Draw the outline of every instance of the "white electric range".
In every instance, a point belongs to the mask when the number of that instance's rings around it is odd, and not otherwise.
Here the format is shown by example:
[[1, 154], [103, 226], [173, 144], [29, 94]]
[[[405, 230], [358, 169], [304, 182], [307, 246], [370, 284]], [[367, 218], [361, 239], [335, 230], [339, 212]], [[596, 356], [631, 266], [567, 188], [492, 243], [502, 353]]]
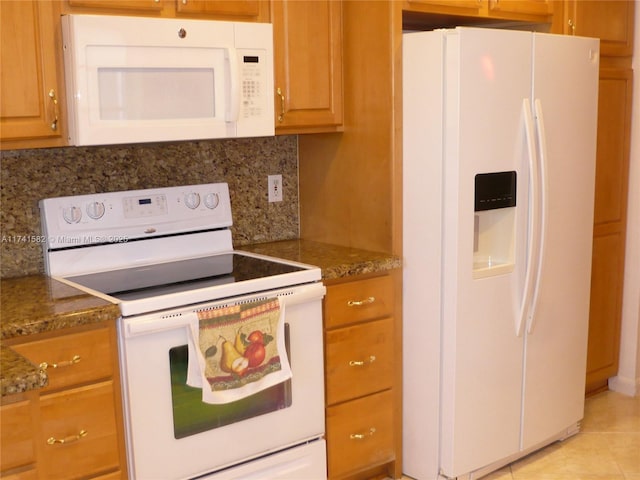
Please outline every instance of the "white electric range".
[[[318, 267], [232, 249], [232, 217], [228, 184], [217, 183], [53, 198], [40, 201], [46, 272], [56, 279], [120, 305], [122, 315], [118, 325], [129, 470], [131, 479], [232, 479], [251, 478], [326, 479], [326, 459], [324, 435], [324, 382], [321, 302], [325, 292]], [[293, 378], [245, 399], [224, 405], [212, 405], [200, 401], [201, 391], [186, 384], [189, 356], [193, 354], [191, 333], [194, 314], [260, 300], [278, 298], [285, 326], [287, 354]]]

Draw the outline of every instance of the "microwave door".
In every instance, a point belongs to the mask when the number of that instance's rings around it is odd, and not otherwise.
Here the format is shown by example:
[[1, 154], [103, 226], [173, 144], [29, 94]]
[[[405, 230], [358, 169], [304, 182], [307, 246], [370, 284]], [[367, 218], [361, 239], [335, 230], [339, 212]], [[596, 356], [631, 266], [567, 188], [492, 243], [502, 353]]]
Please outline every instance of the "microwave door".
[[153, 48], [153, 53], [146, 47], [116, 47], [87, 48], [87, 110], [85, 114], [89, 120], [87, 128], [80, 132], [80, 142], [89, 144], [110, 143], [126, 143], [165, 140], [178, 140], [235, 136], [234, 124], [227, 122], [227, 115], [229, 96], [227, 88], [228, 54], [225, 48], [187, 50], [173, 47]]

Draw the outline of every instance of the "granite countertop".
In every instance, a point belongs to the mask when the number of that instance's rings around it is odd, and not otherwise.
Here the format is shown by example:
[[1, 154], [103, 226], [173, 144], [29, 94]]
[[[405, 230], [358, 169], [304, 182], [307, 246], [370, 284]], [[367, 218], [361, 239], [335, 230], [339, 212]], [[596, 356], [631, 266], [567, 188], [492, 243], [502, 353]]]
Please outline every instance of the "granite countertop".
[[237, 249], [303, 263], [319, 266], [322, 271], [322, 281], [328, 281], [351, 276], [388, 271], [402, 266], [402, 260], [398, 257], [390, 254], [370, 251], [304, 240], [286, 240], [238, 247]]
[[0, 357], [0, 392], [2, 396], [45, 386], [47, 379], [46, 373], [12, 350], [5, 342], [19, 337], [115, 319], [119, 317], [119, 306], [102, 299], [91, 295], [43, 275], [35, 275], [17, 278], [0, 280], [0, 328], [1, 332]]
[[[43, 275], [35, 275], [23, 277], [0, 280], [0, 325], [1, 329], [0, 360], [0, 387], [2, 396], [45, 386], [47, 381], [46, 373], [12, 350], [5, 342], [19, 337], [115, 319], [120, 315], [118, 306]], [[237, 249], [318, 266], [322, 269], [322, 280], [327, 281], [357, 275], [382, 272], [401, 267], [401, 259], [392, 255], [303, 240], [289, 240], [237, 247]]]

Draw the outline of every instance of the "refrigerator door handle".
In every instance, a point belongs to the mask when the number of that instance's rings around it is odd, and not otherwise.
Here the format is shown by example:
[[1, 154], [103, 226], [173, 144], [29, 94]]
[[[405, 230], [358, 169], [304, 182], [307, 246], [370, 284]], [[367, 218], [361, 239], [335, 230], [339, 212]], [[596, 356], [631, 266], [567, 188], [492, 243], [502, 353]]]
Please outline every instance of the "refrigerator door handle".
[[548, 215], [548, 184], [547, 169], [548, 155], [546, 139], [546, 133], [542, 105], [540, 100], [536, 99], [534, 103], [539, 156], [540, 178], [539, 198], [540, 202], [540, 211], [541, 217], [539, 233], [539, 249], [536, 261], [536, 275], [535, 286], [527, 322], [527, 333], [532, 335], [536, 322], [536, 317], [535, 313], [540, 286], [540, 281], [542, 274], [543, 261], [546, 243], [546, 231]]
[[534, 141], [535, 132], [534, 127], [534, 120], [531, 107], [531, 99], [525, 98], [522, 103], [528, 159], [529, 175], [529, 188], [530, 194], [528, 228], [528, 245], [526, 259], [525, 282], [523, 287], [520, 308], [516, 319], [516, 323], [515, 327], [517, 336], [522, 335], [526, 317], [528, 312], [533, 292], [534, 279], [535, 271], [533, 267], [534, 255], [537, 250], [537, 236], [538, 215], [537, 200], [538, 180], [536, 159], [537, 159]]

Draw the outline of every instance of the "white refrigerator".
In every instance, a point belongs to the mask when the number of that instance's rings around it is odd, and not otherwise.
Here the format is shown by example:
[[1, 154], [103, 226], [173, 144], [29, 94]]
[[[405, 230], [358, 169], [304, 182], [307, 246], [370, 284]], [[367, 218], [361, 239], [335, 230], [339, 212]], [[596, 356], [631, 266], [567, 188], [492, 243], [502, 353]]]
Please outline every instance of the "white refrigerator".
[[462, 28], [403, 34], [403, 242], [404, 266], [403, 317], [404, 385], [403, 458], [405, 474], [420, 480], [442, 478], [475, 479], [543, 446], [576, 433], [583, 418], [593, 220], [599, 53], [599, 40], [520, 31]]

